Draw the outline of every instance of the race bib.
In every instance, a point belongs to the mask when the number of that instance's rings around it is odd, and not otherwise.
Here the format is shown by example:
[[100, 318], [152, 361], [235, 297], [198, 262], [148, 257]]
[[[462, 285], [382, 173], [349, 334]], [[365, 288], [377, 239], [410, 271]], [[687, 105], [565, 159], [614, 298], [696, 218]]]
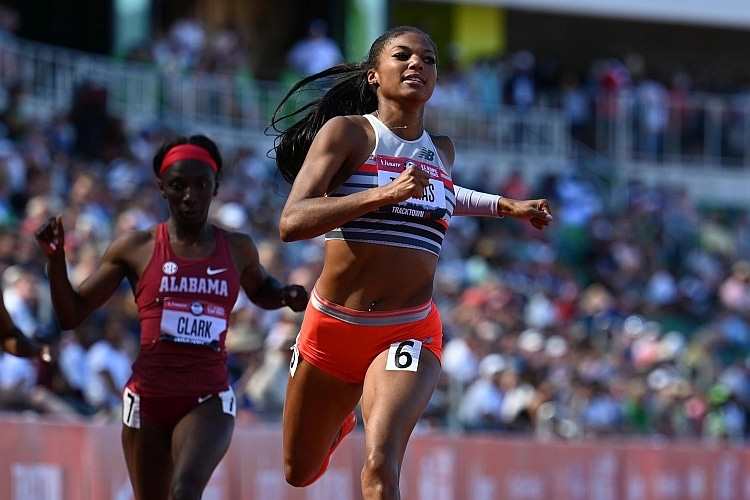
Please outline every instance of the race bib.
[[411, 371], [416, 372], [418, 368], [420, 355], [422, 348], [422, 342], [414, 339], [396, 342], [391, 345], [387, 354], [386, 365], [386, 370], [393, 371]]
[[220, 398], [222, 405], [222, 409], [224, 413], [232, 416], [236, 418], [236, 397], [233, 390], [230, 386], [228, 389], [218, 394]]
[[123, 409], [122, 414], [123, 424], [129, 427], [137, 429], [141, 427], [141, 423], [140, 396], [126, 387], [123, 392]]
[[294, 345], [290, 348], [292, 352], [292, 356], [290, 361], [290, 365], [289, 369], [290, 373], [290, 377], [294, 377], [297, 368], [299, 364], [299, 360], [300, 358], [298, 346], [300, 337], [301, 334], [298, 334], [295, 341]]
[[429, 175], [429, 183], [424, 189], [422, 197], [412, 197], [396, 205], [383, 208], [393, 213], [420, 218], [440, 218], [446, 213], [445, 187], [439, 171], [436, 167], [409, 160], [405, 162], [399, 162], [382, 159], [378, 163], [378, 186], [384, 186], [392, 182], [408, 167], [417, 167]]
[[161, 322], [161, 339], [181, 343], [185, 343], [215, 347], [219, 345], [220, 336], [227, 328], [227, 322], [224, 307], [203, 301], [183, 301], [172, 299], [164, 299]]
[[[445, 199], [445, 190], [443, 182], [439, 179], [430, 178], [429, 183], [424, 189], [422, 197], [417, 198], [413, 197], [402, 202], [397, 206], [409, 206], [431, 211], [445, 209], [446, 204]], [[399, 174], [385, 171], [378, 171], [378, 186], [385, 186], [397, 178]]]

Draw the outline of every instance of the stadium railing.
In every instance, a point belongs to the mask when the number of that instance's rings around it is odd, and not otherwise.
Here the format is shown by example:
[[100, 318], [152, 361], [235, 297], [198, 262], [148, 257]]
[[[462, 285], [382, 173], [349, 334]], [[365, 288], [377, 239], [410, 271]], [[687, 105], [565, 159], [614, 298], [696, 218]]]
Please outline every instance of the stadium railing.
[[[43, 117], [68, 110], [75, 87], [85, 82], [92, 82], [106, 89], [109, 111], [137, 125], [157, 121], [179, 128], [209, 128], [234, 144], [247, 143], [248, 135], [258, 136], [268, 124], [271, 114], [287, 90], [285, 86], [276, 82], [265, 82], [230, 74], [179, 73], [160, 69], [156, 65], [125, 61], [18, 39], [0, 38], [0, 82], [6, 86], [21, 84], [33, 113]], [[502, 150], [538, 156], [566, 154], [569, 147], [565, 118], [558, 109], [536, 109], [521, 113], [509, 111], [498, 114], [485, 112], [479, 103], [469, 102], [457, 107], [430, 107], [429, 125], [450, 136], [464, 147], [483, 150]]]
[[676, 98], [665, 94], [655, 101], [641, 96], [636, 88], [615, 97], [600, 96], [595, 102], [595, 126], [596, 130], [595, 149], [621, 161], [638, 164], [682, 165], [688, 168], [735, 167], [750, 167], [750, 95], [715, 95], [698, 92]]

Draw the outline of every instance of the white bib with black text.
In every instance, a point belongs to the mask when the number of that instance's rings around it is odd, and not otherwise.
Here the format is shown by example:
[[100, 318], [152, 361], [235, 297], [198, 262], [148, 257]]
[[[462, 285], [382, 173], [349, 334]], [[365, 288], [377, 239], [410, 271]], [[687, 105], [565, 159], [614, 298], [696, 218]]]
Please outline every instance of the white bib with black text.
[[221, 335], [227, 328], [227, 323], [224, 307], [204, 301], [190, 301], [168, 298], [164, 302], [162, 311], [161, 326], [162, 338], [174, 342], [210, 346], [218, 345]]

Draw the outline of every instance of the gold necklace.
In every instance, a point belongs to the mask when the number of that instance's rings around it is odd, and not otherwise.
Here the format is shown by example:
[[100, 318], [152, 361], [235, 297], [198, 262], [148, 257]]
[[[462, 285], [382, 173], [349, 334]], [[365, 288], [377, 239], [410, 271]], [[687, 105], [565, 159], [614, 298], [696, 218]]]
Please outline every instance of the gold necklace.
[[383, 121], [380, 117], [379, 112], [377, 109], [374, 114], [381, 122], [382, 123], [391, 130], [403, 129], [407, 129], [409, 125], [397, 126], [392, 126]]

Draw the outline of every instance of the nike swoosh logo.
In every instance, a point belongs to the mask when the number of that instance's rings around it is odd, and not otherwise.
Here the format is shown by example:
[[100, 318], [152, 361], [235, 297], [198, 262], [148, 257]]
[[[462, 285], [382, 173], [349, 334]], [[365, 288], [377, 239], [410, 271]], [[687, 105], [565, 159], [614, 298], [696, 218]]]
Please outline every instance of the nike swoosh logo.
[[206, 271], [207, 275], [211, 276], [219, 274], [224, 272], [228, 269], [226, 268], [213, 269], [209, 266]]
[[209, 399], [214, 395], [209, 395], [202, 397], [198, 397], [198, 404], [200, 404]]

